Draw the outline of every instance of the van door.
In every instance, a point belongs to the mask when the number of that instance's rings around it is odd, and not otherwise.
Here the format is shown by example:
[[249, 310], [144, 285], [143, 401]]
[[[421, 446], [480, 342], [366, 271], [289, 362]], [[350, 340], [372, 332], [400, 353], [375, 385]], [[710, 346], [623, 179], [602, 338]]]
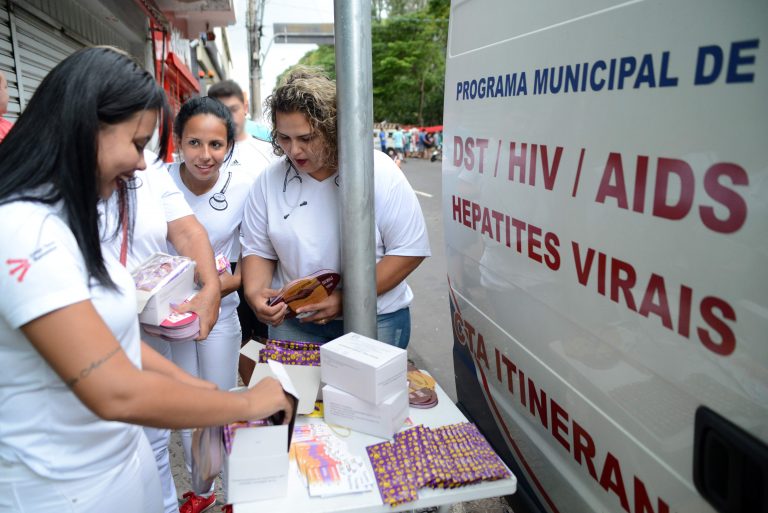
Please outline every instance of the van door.
[[[697, 411], [710, 411], [760, 449], [768, 439], [768, 96], [768, 3], [763, 0], [608, 1], [456, 0], [452, 3], [446, 66], [443, 177], [443, 209], [454, 338], [454, 360], [459, 401], [515, 471], [532, 508], [552, 512], [711, 512], [718, 501], [701, 495], [694, 482], [694, 458], [702, 469], [728, 468], [730, 453], [695, 443]], [[764, 505], [766, 458], [746, 461], [756, 486], [739, 484], [730, 500]], [[725, 487], [732, 474], [710, 474], [708, 485]]]

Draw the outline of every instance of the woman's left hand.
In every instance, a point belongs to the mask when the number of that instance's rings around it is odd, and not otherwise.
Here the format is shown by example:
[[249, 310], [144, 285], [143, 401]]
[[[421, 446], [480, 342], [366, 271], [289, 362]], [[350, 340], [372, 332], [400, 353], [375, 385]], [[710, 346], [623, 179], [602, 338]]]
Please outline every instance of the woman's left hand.
[[218, 319], [221, 294], [218, 280], [209, 286], [205, 286], [187, 303], [183, 303], [177, 307], [177, 311], [182, 312], [189, 311], [193, 311], [198, 315], [200, 324], [200, 330], [199, 335], [195, 340], [199, 341], [205, 340]]
[[323, 325], [333, 320], [342, 315], [342, 293], [339, 289], [333, 291], [330, 296], [321, 302], [306, 305], [298, 309], [296, 313], [300, 314], [306, 312], [313, 312], [312, 315], [300, 319], [300, 323], [307, 323], [312, 322]]
[[222, 298], [239, 289], [241, 284], [240, 273], [232, 274], [228, 271], [223, 271], [225, 272], [219, 274], [219, 278]]

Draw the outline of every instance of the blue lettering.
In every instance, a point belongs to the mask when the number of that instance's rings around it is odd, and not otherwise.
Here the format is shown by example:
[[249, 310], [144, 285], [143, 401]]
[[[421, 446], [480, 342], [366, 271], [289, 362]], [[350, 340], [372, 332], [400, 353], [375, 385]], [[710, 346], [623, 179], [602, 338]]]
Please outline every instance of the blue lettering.
[[548, 74], [550, 70], [546, 69], [539, 69], [535, 70], [534, 83], [534, 95], [539, 94], [547, 94]]
[[659, 87], [672, 87], [677, 86], [678, 82], [678, 77], [668, 77], [669, 55], [669, 51], [667, 51], [662, 53], [662, 58], [660, 74], [659, 83]]
[[639, 69], [637, 77], [633, 86], [635, 89], [639, 88], [642, 83], [646, 83], [650, 88], [656, 87], [653, 64], [653, 60], [651, 54], [647, 54], [643, 56]]
[[621, 58], [620, 63], [620, 69], [619, 78], [618, 89], [623, 89], [624, 83], [625, 78], [630, 77], [634, 72], [636, 68], [636, 59], [631, 56]]
[[595, 77], [598, 70], [606, 71], [606, 63], [602, 60], [598, 60], [593, 66], [590, 75], [590, 85], [592, 90], [597, 91], [602, 90], [605, 85], [605, 79], [600, 77], [599, 81], [596, 81]]
[[[696, 66], [694, 82], [695, 85], [705, 85], [713, 83], [718, 77], [722, 68], [723, 60], [723, 50], [718, 46], [712, 45], [710, 46], [703, 46], [699, 48]], [[712, 66], [707, 66], [710, 61]]]
[[742, 55], [742, 50], [757, 49], [759, 45], [759, 39], [750, 40], [733, 43], [731, 47], [726, 78], [726, 83], [742, 83], [754, 81], [754, 73], [739, 72], [738, 67], [742, 65], [750, 65], [755, 63], [755, 55]]

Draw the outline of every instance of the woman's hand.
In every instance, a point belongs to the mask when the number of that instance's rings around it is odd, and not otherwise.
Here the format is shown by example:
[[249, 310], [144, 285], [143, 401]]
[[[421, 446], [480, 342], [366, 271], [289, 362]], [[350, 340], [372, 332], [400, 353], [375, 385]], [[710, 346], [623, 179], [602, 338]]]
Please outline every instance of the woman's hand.
[[282, 424], [288, 424], [291, 420], [296, 403], [295, 398], [284, 391], [280, 383], [277, 379], [270, 377], [266, 377], [258, 382], [255, 386], [243, 392], [248, 397], [253, 417], [245, 420], [257, 420], [270, 417], [277, 414], [282, 420]]
[[225, 297], [231, 293], [237, 291], [240, 287], [241, 282], [240, 273], [235, 273], [234, 275], [228, 271], [225, 271], [219, 274], [219, 278], [221, 291], [221, 298]]
[[317, 303], [305, 305], [297, 310], [297, 314], [309, 312], [313, 314], [302, 318], [301, 317], [300, 322], [305, 323], [312, 322], [323, 325], [342, 315], [342, 293], [339, 289], [335, 289], [325, 300]]
[[205, 340], [218, 319], [221, 296], [219, 282], [215, 281], [212, 286], [206, 285], [188, 302], [183, 303], [174, 308], [181, 313], [191, 311], [195, 312], [199, 316], [200, 328], [199, 336], [195, 340], [199, 341]]
[[252, 296], [250, 303], [258, 320], [270, 326], [277, 326], [282, 323], [288, 310], [286, 302], [281, 302], [273, 306], [269, 306], [269, 299], [279, 294], [279, 290], [269, 288], [265, 288], [257, 292], [255, 300]]

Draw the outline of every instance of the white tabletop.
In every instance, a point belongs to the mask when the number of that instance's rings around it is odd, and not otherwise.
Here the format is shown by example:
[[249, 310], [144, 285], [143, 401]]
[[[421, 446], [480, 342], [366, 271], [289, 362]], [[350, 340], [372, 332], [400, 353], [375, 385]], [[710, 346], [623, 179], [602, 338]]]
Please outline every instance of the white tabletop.
[[[310, 497], [302, 482], [293, 460], [289, 470], [287, 490], [285, 497], [254, 502], [234, 504], [234, 513], [262, 513], [266, 511], [273, 513], [332, 513], [339, 512], [384, 513], [406, 511], [513, 494], [516, 490], [517, 480], [512, 473], [508, 479], [481, 483], [445, 490], [422, 488], [418, 490], [419, 500], [394, 507], [384, 505], [377, 487], [368, 492], [323, 498], [319, 497]], [[413, 425], [421, 425], [432, 428], [468, 421], [437, 384], [438, 405], [433, 408], [427, 409], [410, 408], [409, 417]], [[343, 439], [347, 444], [349, 451], [362, 457], [373, 474], [365, 449], [368, 446], [385, 441], [380, 438], [355, 431], [351, 431], [349, 436]], [[322, 423], [323, 419], [301, 416], [297, 418], [297, 425], [309, 423]], [[408, 423], [403, 429], [411, 427]], [[339, 431], [347, 431], [344, 427]]]

